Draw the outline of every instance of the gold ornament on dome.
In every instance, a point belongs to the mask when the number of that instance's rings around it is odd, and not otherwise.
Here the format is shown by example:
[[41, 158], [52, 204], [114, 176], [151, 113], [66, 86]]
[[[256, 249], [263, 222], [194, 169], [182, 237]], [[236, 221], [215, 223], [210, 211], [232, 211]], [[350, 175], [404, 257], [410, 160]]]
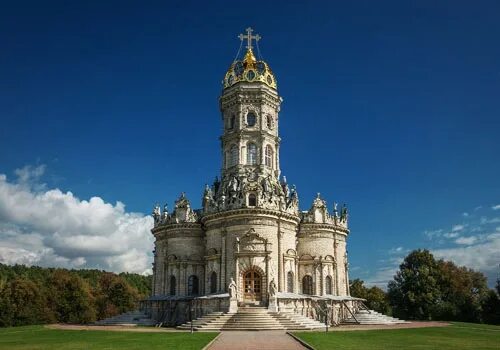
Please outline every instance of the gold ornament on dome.
[[252, 35], [253, 30], [250, 28], [246, 28], [247, 35], [241, 34], [240, 33], [239, 38], [243, 43], [243, 39], [247, 39], [247, 51], [243, 59], [244, 60], [235, 60], [226, 73], [223, 82], [224, 89], [234, 85], [239, 82], [259, 82], [263, 83], [277, 90], [277, 83], [275, 77], [268, 64], [262, 60], [257, 60], [253, 52], [252, 40], [255, 39], [256, 43], [262, 38], [258, 35]]

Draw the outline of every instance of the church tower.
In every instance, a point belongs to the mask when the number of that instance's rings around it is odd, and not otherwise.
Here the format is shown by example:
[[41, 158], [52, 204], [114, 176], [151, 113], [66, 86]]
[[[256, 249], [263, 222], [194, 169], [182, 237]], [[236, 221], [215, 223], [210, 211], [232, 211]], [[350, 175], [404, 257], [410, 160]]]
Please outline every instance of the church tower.
[[[233, 62], [224, 76], [222, 94], [220, 98], [220, 107], [223, 130], [220, 138], [222, 155], [221, 182], [217, 179], [213, 186], [205, 190], [203, 207], [206, 213], [217, 209], [256, 208], [264, 208], [289, 211], [295, 214], [298, 208], [298, 200], [295, 190], [290, 190], [285, 178], [280, 180], [279, 150], [280, 142], [278, 130], [280, 105], [282, 100], [277, 91], [277, 81], [269, 65], [261, 59], [257, 59], [254, 52], [253, 40], [257, 46], [261, 36], [252, 34], [253, 30], [248, 27], [246, 35], [240, 34], [239, 39], [247, 43], [245, 56]], [[268, 192], [273, 192], [276, 196], [267, 196]]]

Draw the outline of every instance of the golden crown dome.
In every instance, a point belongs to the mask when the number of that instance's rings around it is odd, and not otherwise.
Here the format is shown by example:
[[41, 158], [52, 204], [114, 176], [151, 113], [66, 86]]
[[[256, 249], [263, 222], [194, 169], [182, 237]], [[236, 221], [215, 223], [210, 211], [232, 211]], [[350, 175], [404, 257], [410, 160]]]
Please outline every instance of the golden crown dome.
[[244, 60], [235, 60], [226, 73], [223, 82], [223, 87], [226, 88], [230, 87], [240, 82], [259, 82], [263, 83], [277, 90], [277, 82], [274, 75], [269, 66], [265, 61], [256, 59], [252, 49], [252, 39], [259, 40], [260, 36], [258, 35], [254, 36], [251, 34], [253, 30], [251, 28], [247, 28], [247, 35], [242, 34], [239, 36], [240, 40], [248, 39], [247, 51], [243, 59]]

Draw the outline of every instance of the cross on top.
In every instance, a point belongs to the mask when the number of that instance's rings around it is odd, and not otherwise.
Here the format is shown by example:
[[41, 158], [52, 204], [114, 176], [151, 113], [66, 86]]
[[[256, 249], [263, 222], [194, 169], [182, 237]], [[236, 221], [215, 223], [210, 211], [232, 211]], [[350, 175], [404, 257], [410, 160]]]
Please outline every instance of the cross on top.
[[247, 39], [247, 49], [251, 50], [252, 48], [252, 39], [255, 39], [256, 43], [257, 42], [261, 39], [260, 35], [256, 34], [257, 35], [252, 35], [253, 29], [249, 27], [249, 28], [246, 29], [247, 35], [241, 34], [238, 36], [241, 41], [242, 41], [245, 39]]

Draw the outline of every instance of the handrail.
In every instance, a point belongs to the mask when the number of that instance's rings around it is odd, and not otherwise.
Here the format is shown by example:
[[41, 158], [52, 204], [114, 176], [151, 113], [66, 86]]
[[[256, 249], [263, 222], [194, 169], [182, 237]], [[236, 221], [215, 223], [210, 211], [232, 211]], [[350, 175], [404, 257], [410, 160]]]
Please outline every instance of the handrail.
[[347, 309], [353, 318], [356, 322], [356, 323], [360, 324], [360, 323], [356, 318], [353, 313], [350, 309], [345, 302], [346, 301], [342, 301], [342, 303]]

